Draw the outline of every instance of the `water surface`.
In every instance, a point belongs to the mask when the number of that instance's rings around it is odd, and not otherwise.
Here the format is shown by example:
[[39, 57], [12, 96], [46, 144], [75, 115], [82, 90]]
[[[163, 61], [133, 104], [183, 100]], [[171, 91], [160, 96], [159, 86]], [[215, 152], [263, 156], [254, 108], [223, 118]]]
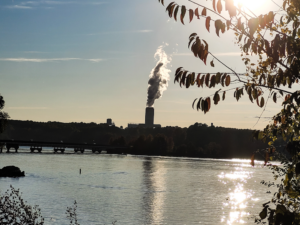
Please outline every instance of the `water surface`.
[[[260, 164], [254, 167], [250, 166], [249, 161], [234, 160], [193, 159], [183, 158], [161, 157], [127, 156], [96, 154], [54, 154], [45, 152], [41, 154], [20, 153], [0, 154], [0, 167], [14, 165], [19, 167], [26, 172], [26, 177], [14, 179], [10, 178], [0, 178], [0, 192], [6, 191], [11, 184], [16, 188], [20, 188], [23, 197], [28, 203], [39, 205], [45, 220], [46, 224], [68, 224], [65, 215], [66, 208], [73, 205], [75, 199], [78, 204], [78, 216], [80, 224], [110, 224], [115, 220], [119, 224], [137, 225], [150, 224], [254, 224], [253, 216], [257, 215], [262, 209], [261, 204], [270, 200], [271, 194], [266, 193], [269, 189], [260, 184], [261, 179], [272, 180], [271, 172]], [[82, 175], [78, 173], [81, 167]]]

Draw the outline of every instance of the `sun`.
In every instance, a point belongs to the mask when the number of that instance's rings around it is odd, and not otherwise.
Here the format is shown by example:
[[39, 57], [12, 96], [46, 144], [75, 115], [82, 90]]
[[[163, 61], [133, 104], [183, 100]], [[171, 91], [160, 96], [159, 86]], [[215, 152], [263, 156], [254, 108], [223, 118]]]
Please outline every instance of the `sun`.
[[237, 6], [239, 5], [244, 6], [252, 10], [257, 9], [257, 8], [262, 7], [265, 2], [264, 0], [234, 0], [235, 5]]

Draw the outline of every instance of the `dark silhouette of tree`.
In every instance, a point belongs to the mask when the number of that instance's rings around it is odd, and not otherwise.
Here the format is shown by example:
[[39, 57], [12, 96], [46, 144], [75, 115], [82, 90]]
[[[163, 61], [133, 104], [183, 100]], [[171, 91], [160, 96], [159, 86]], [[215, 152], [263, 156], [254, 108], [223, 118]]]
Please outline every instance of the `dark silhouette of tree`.
[[2, 133], [4, 131], [8, 121], [9, 117], [9, 116], [5, 111], [4, 113], [3, 109], [5, 105], [5, 102], [3, 98], [4, 97], [0, 95], [0, 133]]

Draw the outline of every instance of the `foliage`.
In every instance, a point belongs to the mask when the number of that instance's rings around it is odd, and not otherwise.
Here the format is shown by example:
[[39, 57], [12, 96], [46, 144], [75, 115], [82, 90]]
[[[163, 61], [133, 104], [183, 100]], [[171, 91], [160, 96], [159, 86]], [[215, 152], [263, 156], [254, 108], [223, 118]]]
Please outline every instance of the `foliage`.
[[67, 217], [70, 221], [70, 225], [79, 225], [77, 218], [77, 203], [75, 200], [74, 203], [73, 207], [67, 207], [66, 214]]
[[[281, 16], [276, 14], [272, 11], [266, 14], [257, 16], [253, 14], [249, 15], [243, 7], [236, 7], [233, 0], [219, 1], [213, 0], [213, 9], [211, 9], [192, 1], [190, 1], [198, 6], [194, 9], [188, 9], [173, 2], [168, 5], [166, 10], [170, 16], [177, 20], [177, 15], [179, 12], [181, 21], [184, 25], [184, 18], [188, 11], [190, 23], [194, 19], [205, 18], [205, 27], [209, 33], [212, 22], [214, 24], [217, 36], [230, 30], [234, 32], [236, 41], [241, 50], [242, 59], [246, 66], [246, 73], [238, 73], [223, 63], [209, 51], [209, 44], [195, 33], [190, 34], [188, 45], [196, 58], [198, 58], [206, 64], [209, 54], [213, 59], [210, 64], [213, 68], [215, 60], [225, 66], [231, 72], [220, 72], [203, 74], [200, 72], [191, 72], [180, 67], [176, 70], [174, 82], [178, 82], [182, 86], [188, 88], [194, 85], [202, 88], [206, 87], [211, 88], [215, 88], [218, 84], [221, 88], [214, 93], [212, 100], [209, 96], [195, 99], [193, 103], [197, 110], [201, 110], [205, 113], [209, 111], [213, 101], [216, 106], [221, 99], [225, 100], [226, 92], [222, 88], [238, 84], [243, 86], [234, 87], [234, 97], [238, 100], [245, 94], [247, 94], [251, 102], [255, 101], [259, 107], [265, 106], [264, 89], [272, 91], [270, 94], [275, 103], [280, 95], [287, 99], [293, 94], [293, 100], [300, 102], [300, 99], [297, 92], [293, 93], [289, 91], [285, 90], [285, 86], [291, 88], [294, 83], [298, 83], [299, 73], [299, 62], [298, 58], [300, 41], [299, 42], [300, 32], [298, 19], [299, 7], [298, 1], [284, 0], [282, 10], [287, 13]], [[227, 17], [223, 16], [222, 11], [229, 13]], [[163, 5], [165, 1], [159, 0]], [[208, 12], [213, 15], [208, 17]], [[250, 56], [258, 56], [251, 59]], [[257, 63], [253, 62], [258, 59]]]
[[1, 134], [4, 130], [7, 124], [8, 118], [9, 120], [9, 115], [5, 112], [2, 111], [5, 105], [5, 102], [2, 96], [0, 94], [0, 132]]
[[[28, 205], [23, 199], [19, 190], [14, 188], [15, 187], [10, 186], [10, 189], [6, 191], [3, 195], [0, 195], [0, 225], [44, 225], [44, 219], [41, 214], [41, 210], [37, 206], [33, 206]], [[69, 220], [71, 225], [79, 225], [77, 217], [77, 203], [75, 200], [73, 207], [67, 207], [66, 216]], [[113, 220], [112, 225], [114, 225], [118, 222]]]
[[44, 224], [44, 218], [41, 216], [40, 209], [36, 206], [33, 207], [27, 204], [22, 198], [19, 190], [15, 189], [11, 186], [10, 185], [10, 190], [6, 191], [3, 195], [0, 195], [0, 224], [21, 225], [40, 225]]
[[[105, 125], [92, 123], [75, 123], [39, 122], [10, 120], [5, 132], [0, 135], [0, 140], [6, 139], [44, 141], [53, 141], [58, 142], [62, 140], [65, 142], [82, 143], [84, 142], [89, 143], [106, 144], [132, 146], [128, 154], [147, 155], [164, 155], [171, 156], [229, 158], [248, 158], [252, 153], [254, 149], [268, 147], [261, 141], [252, 141], [251, 136], [252, 130], [207, 126], [207, 124], [195, 123], [187, 128], [175, 127], [164, 127], [155, 129], [139, 127], [127, 129], [122, 129]], [[213, 142], [220, 147], [220, 151], [210, 151], [208, 145]], [[162, 143], [158, 148], [159, 143]]]
[[[231, 72], [218, 72], [210, 74], [201, 74], [201, 72], [191, 72], [180, 67], [176, 70], [174, 82], [178, 82], [180, 86], [190, 87], [194, 85], [203, 88], [214, 88], [219, 85], [220, 89], [213, 94], [213, 99], [209, 96], [199, 98], [194, 100], [192, 107], [207, 113], [210, 109], [213, 101], [216, 106], [221, 99], [225, 100], [226, 91], [234, 90], [234, 96], [237, 101], [244, 95], [248, 95], [249, 99], [253, 104], [254, 100], [260, 108], [265, 107], [270, 97], [276, 103], [278, 98], [282, 98], [282, 110], [274, 116], [270, 124], [262, 131], [255, 131], [253, 134], [255, 138], [269, 141], [270, 148], [264, 152], [266, 165], [273, 170], [275, 180], [282, 177], [278, 189], [271, 201], [263, 205], [263, 210], [255, 222], [265, 224], [267, 219], [270, 224], [300, 224], [300, 181], [298, 176], [300, 172], [300, 147], [299, 143], [300, 119], [299, 109], [300, 101], [300, 91], [294, 89], [288, 91], [297, 84], [300, 77], [299, 71], [300, 67], [300, 0], [281, 0], [281, 3], [277, 12], [271, 11], [265, 14], [257, 16], [246, 7], [235, 6], [233, 0], [213, 0], [211, 9], [190, 0], [189, 1], [197, 5], [196, 9], [189, 9], [185, 6], [181, 6], [172, 1], [166, 8], [169, 16], [177, 20], [177, 14], [180, 13], [180, 20], [184, 25], [184, 18], [188, 11], [190, 23], [195, 18], [205, 17], [205, 27], [209, 33], [212, 22], [217, 36], [230, 30], [234, 32], [236, 42], [241, 50], [241, 55], [246, 67], [246, 73], [238, 73], [225, 64], [211, 53], [207, 42], [194, 33], [189, 36], [189, 46], [195, 57], [206, 63], [209, 55], [213, 58], [209, 65], [214, 67], [214, 60], [226, 67]], [[275, 151], [274, 142], [280, 137], [286, 142], [286, 153]], [[282, 166], [277, 166], [266, 163], [275, 155], [280, 159]], [[269, 93], [266, 101], [263, 96], [265, 91]], [[254, 155], [251, 156], [252, 163], [254, 166]], [[220, 13], [225, 10], [226, 17]], [[224, 90], [227, 86], [232, 89]], [[163, 5], [165, 1], [159, 0]]]

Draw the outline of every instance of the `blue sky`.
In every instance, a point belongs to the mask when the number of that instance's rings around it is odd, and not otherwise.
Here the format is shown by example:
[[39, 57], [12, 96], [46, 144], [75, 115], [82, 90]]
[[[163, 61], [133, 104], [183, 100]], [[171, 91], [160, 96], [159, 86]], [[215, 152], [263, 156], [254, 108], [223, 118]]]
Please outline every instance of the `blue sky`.
[[[204, 65], [200, 60], [195, 58], [187, 47], [189, 34], [196, 32], [210, 44], [210, 50], [223, 61], [239, 72], [246, 72], [241, 59], [238, 46], [234, 44], [233, 34], [228, 32], [217, 38], [213, 30], [209, 33], [204, 30], [204, 20], [188, 23], [184, 26], [174, 20], [170, 20], [163, 6], [156, 0], [73, 0], [43, 1], [1, 0], [0, 5], [0, 92], [6, 100], [5, 110], [9, 113], [12, 119], [42, 121], [81, 122], [104, 122], [111, 117], [117, 126], [127, 126], [127, 123], [143, 123], [149, 75], [156, 62], [153, 56], [159, 46], [169, 43], [164, 49], [172, 59], [169, 87], [155, 104], [155, 123], [165, 125], [186, 127], [196, 122], [213, 123], [217, 126], [245, 128], [253, 128], [262, 109], [250, 103], [246, 96], [237, 103], [232, 93], [227, 93], [228, 101], [220, 102], [218, 106], [213, 106], [207, 115], [192, 109], [191, 104], [195, 98], [212, 94], [215, 90], [193, 88], [183, 89], [173, 82], [175, 68], [182, 66], [190, 71], [205, 72], [229, 72], [226, 68], [215, 62], [215, 69]], [[263, 116], [271, 116], [278, 111], [279, 107], [271, 102]], [[254, 128], [262, 128], [268, 121], [262, 120]], [[187, 1], [179, 0], [179, 4]], [[262, 6], [256, 10], [263, 10]]]

